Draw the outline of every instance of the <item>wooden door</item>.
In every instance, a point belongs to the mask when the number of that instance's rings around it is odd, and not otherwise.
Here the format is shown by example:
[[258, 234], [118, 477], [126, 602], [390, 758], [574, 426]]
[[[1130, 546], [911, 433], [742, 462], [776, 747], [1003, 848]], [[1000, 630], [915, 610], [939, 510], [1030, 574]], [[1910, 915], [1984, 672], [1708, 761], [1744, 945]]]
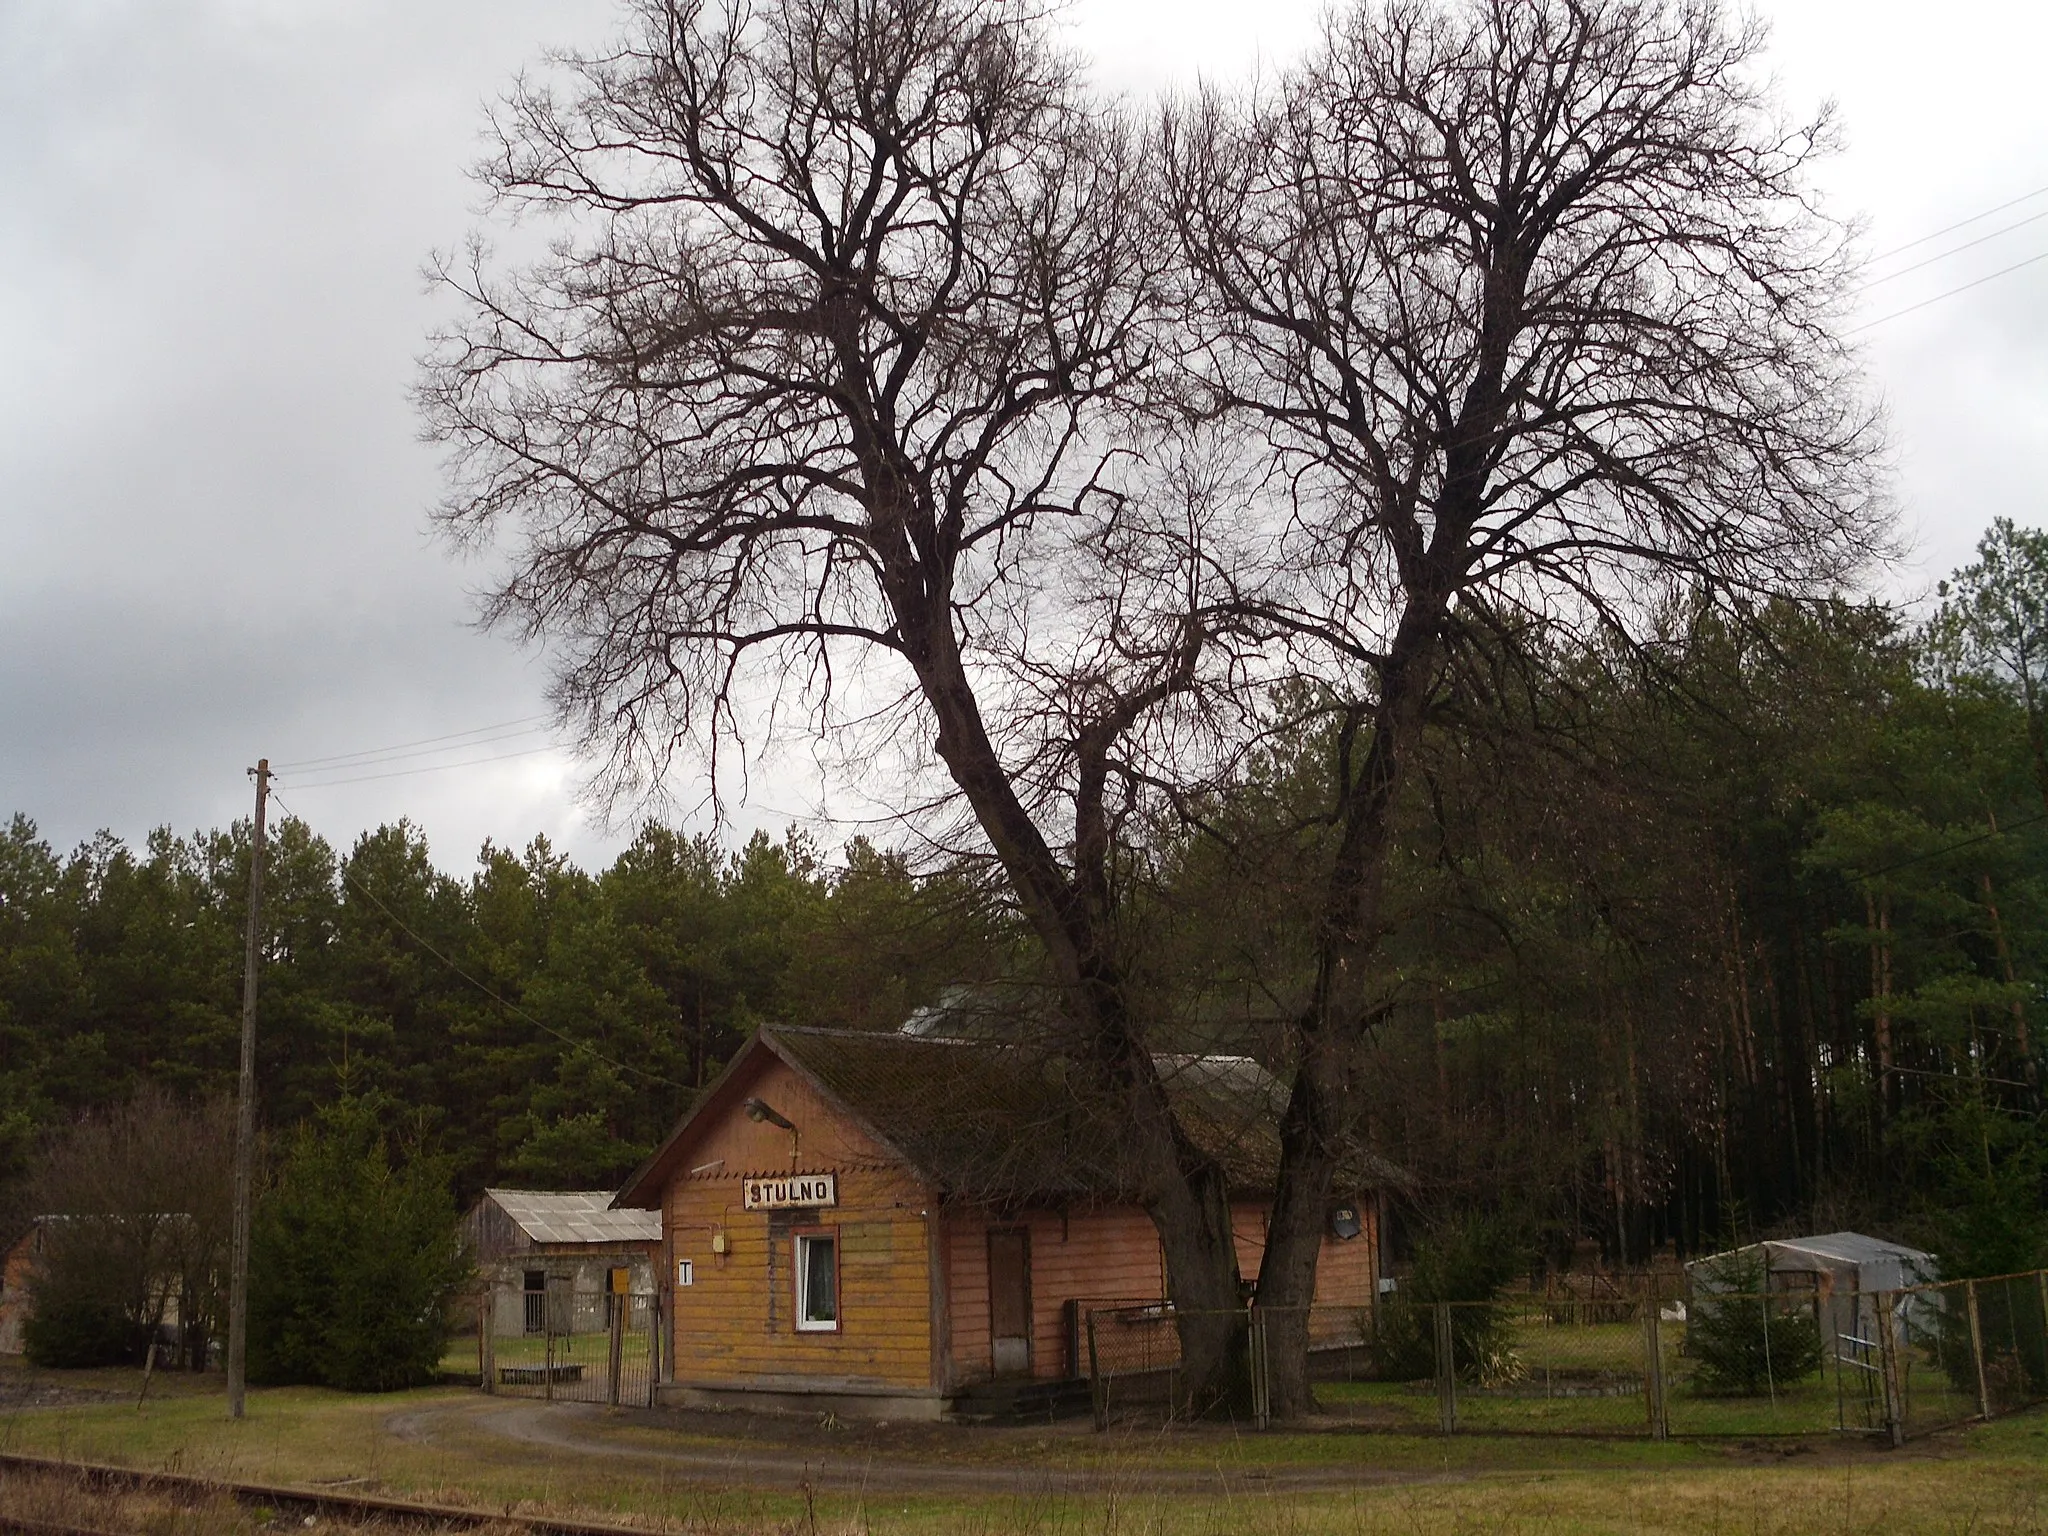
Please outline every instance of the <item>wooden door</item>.
[[1031, 1374], [1031, 1326], [1029, 1231], [1023, 1229], [992, 1230], [988, 1236], [988, 1259], [993, 1370], [997, 1376]]

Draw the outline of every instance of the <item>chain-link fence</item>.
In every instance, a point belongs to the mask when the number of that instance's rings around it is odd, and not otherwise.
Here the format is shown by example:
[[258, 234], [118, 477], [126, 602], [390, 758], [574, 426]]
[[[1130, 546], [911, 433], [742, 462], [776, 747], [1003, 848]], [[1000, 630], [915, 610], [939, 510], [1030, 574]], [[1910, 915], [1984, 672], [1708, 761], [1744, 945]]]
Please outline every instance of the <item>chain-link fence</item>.
[[[1656, 1418], [1662, 1395], [1655, 1388], [1655, 1367], [1664, 1358], [1657, 1336], [1659, 1303], [1653, 1298], [1510, 1297], [1491, 1303], [1414, 1304], [1396, 1296], [1370, 1308], [1313, 1308], [1308, 1319], [1309, 1376], [1324, 1412], [1361, 1428], [1628, 1435], [1663, 1432]], [[1281, 1320], [1268, 1316], [1269, 1331]]]
[[1896, 1411], [1904, 1435], [1918, 1434], [1977, 1418], [1989, 1418], [2048, 1399], [2048, 1270], [2014, 1275], [1922, 1286], [1891, 1293], [1890, 1303], [1898, 1345], [1894, 1359]]
[[1176, 1401], [1182, 1362], [1179, 1317], [1168, 1302], [1104, 1300], [1079, 1303], [1084, 1363], [1090, 1385], [1091, 1402], [1097, 1427], [1105, 1428], [1112, 1416], [1131, 1409], [1160, 1409]]
[[[1314, 1307], [1306, 1319], [1309, 1378], [1324, 1414], [1362, 1429], [1625, 1436], [1752, 1437], [1850, 1432], [1906, 1437], [2048, 1399], [2048, 1271], [1871, 1293], [1777, 1290], [1573, 1297], [1507, 1296], [1493, 1302], [1418, 1304], [1395, 1295], [1368, 1306]], [[1098, 1426], [1123, 1412], [1151, 1411], [1177, 1401], [1182, 1360], [1178, 1317], [1170, 1305], [1155, 1300], [1081, 1304], [1086, 1358]], [[1253, 1419], [1264, 1422], [1274, 1349], [1289, 1347], [1297, 1318], [1252, 1307], [1234, 1331]]]
[[563, 1284], [550, 1284], [546, 1290], [529, 1293], [526, 1306], [508, 1317], [486, 1300], [479, 1305], [478, 1367], [484, 1392], [624, 1406], [652, 1406], [660, 1362], [659, 1298], [652, 1294], [574, 1290]]

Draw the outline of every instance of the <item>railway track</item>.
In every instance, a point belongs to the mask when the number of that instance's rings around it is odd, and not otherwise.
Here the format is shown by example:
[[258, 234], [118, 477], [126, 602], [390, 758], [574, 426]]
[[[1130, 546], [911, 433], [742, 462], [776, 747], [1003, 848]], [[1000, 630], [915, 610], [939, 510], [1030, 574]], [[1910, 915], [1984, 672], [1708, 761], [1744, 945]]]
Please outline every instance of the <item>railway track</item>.
[[[429, 1530], [459, 1531], [492, 1528], [544, 1536], [648, 1536], [645, 1528], [570, 1518], [514, 1513], [424, 1502], [370, 1493], [247, 1482], [0, 1452], [0, 1479], [14, 1473], [71, 1479], [84, 1491], [160, 1493], [189, 1499], [222, 1498], [296, 1515], [386, 1523]], [[94, 1528], [0, 1515], [0, 1536], [109, 1536]]]

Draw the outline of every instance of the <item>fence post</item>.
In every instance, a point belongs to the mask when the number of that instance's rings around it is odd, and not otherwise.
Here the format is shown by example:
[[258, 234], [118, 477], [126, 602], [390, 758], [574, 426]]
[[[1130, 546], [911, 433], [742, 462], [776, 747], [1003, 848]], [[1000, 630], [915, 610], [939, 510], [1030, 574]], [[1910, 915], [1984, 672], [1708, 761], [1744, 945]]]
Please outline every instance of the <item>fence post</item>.
[[1661, 1441], [1668, 1438], [1668, 1425], [1661, 1357], [1661, 1322], [1658, 1303], [1653, 1290], [1644, 1303], [1645, 1393], [1651, 1439]]
[[492, 1293], [487, 1288], [479, 1299], [479, 1360], [481, 1389], [487, 1395], [495, 1392], [495, 1370]]
[[665, 1290], [658, 1286], [649, 1299], [649, 1407], [655, 1404], [657, 1385], [669, 1379], [669, 1357], [672, 1352], [672, 1344], [665, 1337], [668, 1313]]
[[1249, 1311], [1247, 1343], [1251, 1382], [1252, 1408], [1255, 1426], [1262, 1431], [1270, 1426], [1270, 1385], [1265, 1312], [1254, 1305]]
[[[554, 1288], [553, 1277], [550, 1277], [543, 1291], [544, 1338], [544, 1367], [543, 1376], [545, 1400], [552, 1401], [554, 1396], [555, 1360], [554, 1306], [553, 1301]], [[570, 1323], [573, 1329], [573, 1316]]]
[[1987, 1420], [1992, 1416], [1985, 1370], [1976, 1280], [1965, 1281], [1968, 1321], [1981, 1417]]
[[626, 1309], [630, 1304], [630, 1294], [609, 1292], [609, 1323], [607, 1391], [607, 1404], [613, 1407], [619, 1407]]
[[1436, 1345], [1437, 1380], [1441, 1431], [1447, 1435], [1456, 1431], [1456, 1406], [1454, 1336], [1451, 1306], [1447, 1301], [1434, 1304]]
[[1107, 1390], [1100, 1373], [1097, 1348], [1095, 1311], [1091, 1309], [1086, 1313], [1085, 1322], [1089, 1378], [1094, 1427], [1098, 1432], [1107, 1430]]
[[2041, 1331], [2038, 1337], [2041, 1350], [2041, 1374], [2033, 1378], [2033, 1394], [2038, 1397], [2048, 1392], [2048, 1270], [2036, 1270], [2035, 1275], [2039, 1295], [2041, 1326]]
[[1895, 1449], [1904, 1445], [1907, 1411], [1904, 1373], [1901, 1367], [1894, 1292], [1884, 1291], [1876, 1294], [1879, 1365], [1885, 1419], [1890, 1442]]

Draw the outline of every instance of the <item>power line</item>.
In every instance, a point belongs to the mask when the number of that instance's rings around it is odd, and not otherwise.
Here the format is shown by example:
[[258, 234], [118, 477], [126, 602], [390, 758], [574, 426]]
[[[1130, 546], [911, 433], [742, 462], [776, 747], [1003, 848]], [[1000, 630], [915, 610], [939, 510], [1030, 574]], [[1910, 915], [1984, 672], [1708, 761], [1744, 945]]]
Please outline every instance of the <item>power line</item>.
[[1845, 867], [1844, 873], [1859, 879], [1873, 879], [1911, 865], [1948, 854], [2004, 835], [2017, 829], [2048, 821], [2048, 812], [2043, 812], [2009, 823], [2004, 828], [1996, 828], [1895, 862], [1874, 870], [1859, 870], [1851, 866]]
[[[686, 1086], [657, 1074], [607, 1056], [593, 1048], [588, 1041], [578, 1039], [546, 1023], [505, 999], [493, 989], [473, 976], [414, 930], [373, 892], [352, 877], [345, 866], [338, 863], [337, 870], [344, 884], [378, 908], [390, 921], [429, 954], [439, 960], [458, 976], [506, 1010], [567, 1045], [587, 1052], [598, 1060], [620, 1071], [642, 1077], [653, 1083], [681, 1090]], [[273, 786], [269, 794], [289, 815], [298, 816], [276, 793]]]
[[2044, 210], [1972, 240], [1877, 278], [1872, 279], [1860, 285], [1859, 291], [1865, 291], [1949, 258], [2011, 232], [2048, 218], [2048, 210]]
[[475, 735], [472, 739], [439, 746], [423, 746], [410, 751], [391, 750], [379, 755], [361, 754], [362, 761], [340, 761], [310, 766], [300, 765], [293, 770], [317, 774], [363, 768], [372, 768], [416, 758], [436, 756], [477, 747], [500, 744], [535, 734], [548, 728], [543, 725], [533, 725], [512, 729], [494, 730], [487, 734]]
[[478, 758], [446, 763], [425, 765], [420, 767], [294, 784], [295, 788], [315, 789], [383, 780], [495, 763], [555, 751], [556, 747], [551, 743], [546, 745]]
[[2021, 261], [1913, 304], [1850, 328], [1844, 334], [1852, 335], [1899, 318], [2018, 270], [2048, 259], [2048, 251], [2044, 251]]
[[319, 769], [362, 766], [357, 760], [375, 758], [403, 752], [410, 748], [430, 747], [440, 743], [453, 743], [499, 731], [508, 731], [515, 727], [535, 727], [550, 718], [545, 715], [534, 715], [432, 737], [381, 747], [277, 764], [277, 770], [307, 771]]
[[1873, 262], [1881, 261], [1939, 238], [1944, 235], [1963, 228], [2047, 193], [2048, 185], [2034, 190], [1905, 243], [1876, 254], [1869, 259]]

